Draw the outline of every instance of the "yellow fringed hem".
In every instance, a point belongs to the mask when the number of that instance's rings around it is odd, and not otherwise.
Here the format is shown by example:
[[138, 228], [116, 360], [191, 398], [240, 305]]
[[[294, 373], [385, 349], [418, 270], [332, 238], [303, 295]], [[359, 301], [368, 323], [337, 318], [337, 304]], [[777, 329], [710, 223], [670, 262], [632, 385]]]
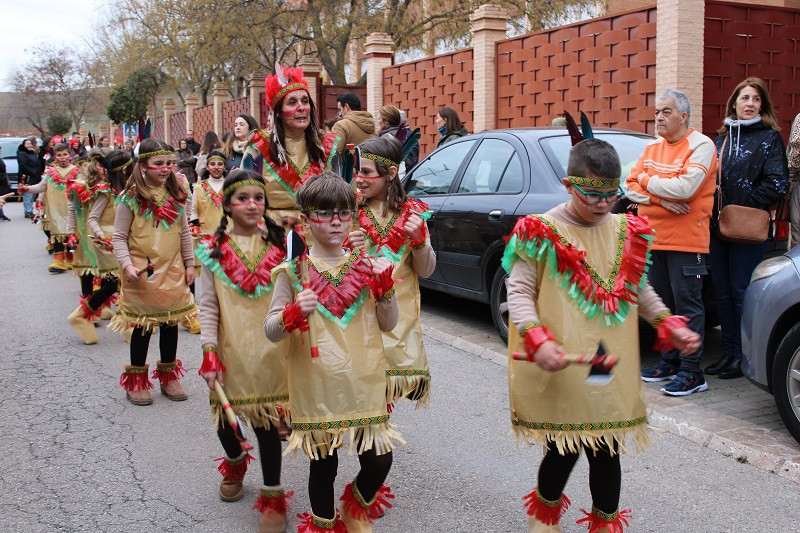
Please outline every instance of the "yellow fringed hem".
[[430, 375], [390, 375], [387, 380], [387, 404], [395, 403], [396, 404], [402, 403], [406, 400], [414, 401], [416, 410], [420, 407], [428, 407], [430, 402]]
[[164, 312], [163, 315], [156, 316], [140, 315], [135, 316], [125, 315], [123, 311], [118, 309], [117, 313], [109, 322], [108, 329], [115, 332], [124, 334], [126, 330], [132, 327], [143, 327], [145, 332], [152, 331], [155, 327], [163, 325], [176, 325], [181, 322], [184, 318], [197, 316], [196, 304], [192, 304], [184, 310], [179, 310], [175, 312]]
[[287, 456], [290, 452], [295, 459], [298, 450], [302, 450], [310, 458], [315, 460], [332, 454], [334, 450], [343, 445], [344, 436], [348, 435], [349, 443], [348, 452], [352, 453], [356, 448], [359, 455], [365, 451], [375, 449], [377, 456], [393, 451], [395, 445], [393, 441], [403, 444], [407, 444], [402, 436], [390, 422], [377, 424], [345, 428], [310, 430], [300, 430], [296, 428], [297, 424], [292, 424], [292, 432], [288, 439], [288, 445], [283, 454]]
[[521, 425], [512, 420], [513, 431], [516, 438], [516, 443], [518, 447], [521, 441], [529, 445], [536, 443], [545, 446], [549, 443], [555, 443], [560, 454], [568, 453], [579, 453], [584, 446], [593, 450], [597, 450], [599, 446], [609, 449], [613, 455], [616, 450], [622, 453], [627, 453], [626, 442], [629, 436], [632, 440], [636, 451], [641, 452], [651, 445], [652, 441], [648, 433], [649, 425], [646, 420], [640, 424], [622, 428], [572, 431], [568, 430], [557, 431], [541, 429], [535, 429]]
[[[265, 403], [241, 404], [237, 405], [235, 397], [230, 399], [234, 413], [241, 418], [243, 422], [247, 423], [253, 427], [259, 427], [268, 429], [279, 424], [282, 417], [289, 423], [288, 414], [288, 404], [272, 402]], [[215, 429], [219, 430], [225, 417], [224, 409], [216, 398], [210, 398], [210, 408], [212, 419]]]

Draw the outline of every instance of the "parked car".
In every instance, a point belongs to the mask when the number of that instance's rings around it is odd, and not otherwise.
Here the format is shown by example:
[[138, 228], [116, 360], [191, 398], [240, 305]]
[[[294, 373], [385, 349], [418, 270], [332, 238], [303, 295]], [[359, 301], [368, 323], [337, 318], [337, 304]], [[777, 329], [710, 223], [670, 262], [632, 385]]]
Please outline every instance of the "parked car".
[[[6, 171], [9, 179], [9, 183], [14, 194], [16, 196], [18, 185], [18, 171], [17, 150], [26, 138], [6, 137], [0, 137], [0, 146], [2, 149], [0, 155], [6, 166]], [[41, 147], [41, 140], [37, 139], [37, 141]]]
[[[488, 131], [463, 137], [442, 146], [423, 159], [403, 179], [408, 194], [427, 203], [433, 215], [428, 221], [432, 244], [437, 254], [437, 266], [432, 275], [419, 281], [423, 287], [489, 304], [496, 329], [505, 341], [508, 335], [508, 315], [506, 299], [506, 274], [500, 265], [505, 243], [503, 237], [508, 235], [519, 217], [533, 213], [542, 213], [567, 200], [568, 195], [561, 181], [565, 176], [571, 141], [565, 128], [546, 127]], [[637, 132], [597, 127], [595, 136], [612, 144], [618, 152], [623, 166], [623, 175], [627, 175], [653, 137]]]
[[751, 282], [745, 294], [742, 313], [742, 345], [743, 355], [742, 369], [745, 375], [751, 382], [773, 394], [777, 408], [785, 425], [793, 437], [800, 443], [800, 247], [796, 247], [782, 255], [770, 258], [761, 262], [751, 276]]

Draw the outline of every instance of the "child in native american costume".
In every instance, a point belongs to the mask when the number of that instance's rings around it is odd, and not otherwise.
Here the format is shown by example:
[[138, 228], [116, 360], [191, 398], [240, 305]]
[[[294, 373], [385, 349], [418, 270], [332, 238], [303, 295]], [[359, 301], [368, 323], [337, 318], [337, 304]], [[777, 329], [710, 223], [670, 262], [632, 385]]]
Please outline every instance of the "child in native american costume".
[[[204, 237], [196, 253], [202, 268], [199, 303], [202, 329], [203, 362], [199, 373], [209, 384], [212, 417], [225, 454], [218, 469], [224, 476], [219, 491], [220, 499], [230, 502], [240, 500], [244, 494], [243, 481], [250, 456], [242, 447], [231, 424], [224, 418], [222, 402], [214, 391], [216, 379], [224, 387], [225, 395], [234, 412], [251, 425], [257, 438], [264, 482], [254, 507], [262, 513], [259, 523], [259, 533], [284, 532], [286, 527], [287, 495], [281, 485], [281, 443], [278, 426], [288, 404], [287, 341], [273, 343], [263, 340], [263, 321], [269, 310], [273, 288], [271, 271], [285, 259], [284, 230], [265, 215], [266, 203], [266, 188], [262, 177], [253, 171], [239, 169], [231, 171], [224, 183], [222, 213], [218, 218], [219, 224], [213, 235]], [[266, 229], [263, 233], [259, 226], [262, 222]], [[228, 228], [228, 220], [232, 220], [232, 228]]]
[[178, 335], [177, 324], [186, 317], [196, 315], [196, 307], [189, 287], [194, 281], [194, 254], [185, 206], [189, 187], [185, 180], [180, 180], [174, 172], [176, 157], [172, 148], [161, 140], [149, 138], [141, 142], [137, 162], [123, 194], [118, 197], [112, 244], [122, 271], [122, 287], [116, 315], [112, 318], [109, 328], [122, 333], [133, 325], [130, 344], [130, 365], [126, 366], [120, 380], [129, 401], [137, 405], [148, 405], [152, 403], [146, 361], [150, 337], [155, 326], [161, 327], [159, 342], [161, 357], [152, 376], [159, 379], [162, 394], [175, 401], [185, 400], [188, 396], [178, 379], [186, 372], [176, 357]]
[[273, 130], [269, 133], [257, 129], [250, 132], [246, 141], [248, 146], [243, 156], [242, 167], [254, 169], [262, 173], [268, 187], [268, 216], [285, 227], [300, 217], [296, 207], [296, 195], [299, 188], [308, 178], [330, 168], [336, 155], [338, 137], [334, 134], [320, 135], [314, 101], [310, 96], [308, 85], [300, 68], [283, 68], [276, 64], [276, 74], [266, 78], [266, 100], [272, 111]]
[[91, 153], [91, 159], [85, 172], [69, 185], [70, 201], [68, 219], [69, 240], [74, 248], [73, 271], [81, 278], [81, 295], [79, 307], [67, 318], [85, 344], [95, 344], [98, 339], [94, 323], [104, 312], [108, 312], [107, 318], [111, 318], [110, 305], [114, 302], [119, 283], [119, 264], [113, 252], [111, 241], [116, 210], [115, 199], [122, 191], [131, 169], [131, 157], [128, 152], [117, 150], [113, 151], [94, 149]]
[[[686, 327], [686, 318], [672, 316], [646, 281], [652, 232], [647, 220], [630, 214], [610, 215], [611, 208], [619, 196], [620, 161], [612, 145], [596, 138], [577, 143], [569, 154], [568, 177], [563, 180], [571, 199], [542, 215], [530, 215], [519, 220], [509, 238], [502, 264], [509, 273], [508, 300], [510, 315], [509, 351], [509, 380], [512, 426], [518, 438], [543, 444], [546, 450], [538, 473], [538, 486], [526, 498], [530, 533], [560, 532], [559, 521], [570, 502], [562, 493], [570, 473], [583, 449], [589, 462], [593, 507], [578, 523], [588, 524], [590, 532], [621, 532], [630, 515], [630, 510], [618, 511], [621, 480], [619, 453], [625, 451], [627, 437], [631, 437], [638, 451], [649, 443], [644, 393], [639, 374], [638, 326], [637, 311], [658, 329], [658, 339], [691, 354], [697, 347], [700, 338]], [[605, 386], [587, 384], [588, 366], [567, 364], [568, 354], [595, 354], [600, 340], [619, 361], [612, 371], [613, 379]]]
[[[307, 256], [294, 257], [272, 271], [275, 288], [269, 314], [265, 322], [266, 335], [274, 342], [284, 339], [297, 329], [301, 330], [290, 337], [289, 363], [289, 391], [291, 402], [291, 433], [287, 452], [302, 450], [311, 458], [309, 489], [312, 514], [304, 513], [298, 532], [346, 531], [372, 531], [371, 522], [382, 515], [393, 495], [384, 483], [391, 466], [394, 440], [403, 441], [389, 421], [386, 400], [386, 363], [381, 332], [393, 329], [398, 319], [397, 299], [394, 295], [391, 264], [386, 259], [369, 256], [358, 250], [346, 251], [341, 247], [357, 207], [355, 196], [349, 185], [337, 175], [327, 171], [310, 179], [299, 189], [297, 197], [304, 225], [309, 222], [314, 241]], [[349, 438], [351, 450], [358, 450], [361, 468], [355, 480], [346, 486], [340, 519], [334, 505], [334, 482], [338, 467], [337, 449], [342, 446], [346, 434]], [[294, 239], [289, 256], [297, 256]]]
[[66, 250], [65, 243], [69, 236], [67, 227], [68, 207], [67, 186], [79, 175], [79, 168], [71, 163], [71, 156], [69, 147], [65, 144], [57, 144], [54, 149], [55, 164], [47, 168], [45, 179], [33, 186], [20, 185], [18, 190], [22, 193], [33, 193], [39, 195], [38, 202], [44, 202], [44, 215], [47, 222], [47, 233], [54, 250], [54, 261], [47, 269], [53, 273], [63, 273], [71, 268], [71, 254]]
[[348, 235], [349, 244], [372, 255], [387, 258], [394, 266], [393, 278], [401, 281], [395, 286], [400, 312], [399, 324], [391, 331], [383, 332], [383, 343], [389, 365], [386, 371], [388, 382], [387, 402], [392, 403], [407, 397], [422, 406], [429, 402], [430, 376], [420, 323], [420, 294], [418, 277], [428, 277], [435, 268], [436, 256], [430, 244], [426, 223], [430, 213], [425, 203], [407, 197], [397, 175], [397, 170], [403, 155], [401, 145], [394, 137], [386, 136], [361, 143], [356, 152], [358, 171], [355, 177], [360, 200], [357, 223], [359, 227]]

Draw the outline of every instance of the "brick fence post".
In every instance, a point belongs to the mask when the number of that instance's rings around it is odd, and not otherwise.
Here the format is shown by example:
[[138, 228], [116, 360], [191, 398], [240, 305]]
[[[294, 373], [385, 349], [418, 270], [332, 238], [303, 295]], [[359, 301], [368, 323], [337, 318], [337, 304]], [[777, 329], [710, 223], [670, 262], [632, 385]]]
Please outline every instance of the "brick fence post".
[[260, 72], [253, 72], [248, 78], [249, 100], [249, 114], [254, 117], [259, 124], [260, 128], [266, 125], [260, 124], [261, 110], [260, 99], [261, 101], [260, 95], [265, 92], [265, 83], [266, 77], [264, 73]]
[[701, 0], [657, 0], [656, 67], [656, 96], [667, 89], [673, 88], [684, 92], [690, 100], [692, 112], [689, 123], [702, 132], [704, 53], [704, 40], [705, 2]]
[[[171, 116], [175, 111], [175, 101], [171, 98], [166, 98], [163, 103], [162, 107], [164, 120], [164, 141], [168, 144], [173, 144], [173, 141], [171, 127]], [[173, 140], [177, 142], [178, 138]]]
[[[194, 111], [199, 105], [199, 98], [197, 94], [193, 92], [189, 92], [184, 96], [185, 110], [185, 120], [187, 133], [190, 131], [194, 132]], [[205, 132], [199, 132], [201, 139]]]
[[377, 121], [380, 109], [384, 105], [383, 98], [383, 75], [382, 70], [386, 67], [392, 66], [394, 62], [394, 43], [390, 35], [375, 31], [367, 36], [365, 47], [367, 98], [366, 108]]
[[314, 102], [318, 117], [319, 117], [321, 103], [319, 100], [319, 96], [321, 88], [321, 78], [322, 66], [321, 62], [318, 58], [310, 56], [304, 56], [299, 59], [298, 65], [303, 71], [303, 78], [307, 83], [309, 87], [310, 97]]
[[492, 4], [483, 4], [469, 17], [472, 25], [474, 72], [473, 70], [474, 88], [474, 123], [472, 127], [473, 133], [496, 128], [496, 42], [506, 38], [509, 16], [508, 12], [502, 7]]
[[228, 86], [226, 83], [218, 82], [214, 84], [212, 89], [213, 99], [214, 130], [221, 139], [223, 132], [223, 125], [222, 104], [229, 99], [228, 96]]

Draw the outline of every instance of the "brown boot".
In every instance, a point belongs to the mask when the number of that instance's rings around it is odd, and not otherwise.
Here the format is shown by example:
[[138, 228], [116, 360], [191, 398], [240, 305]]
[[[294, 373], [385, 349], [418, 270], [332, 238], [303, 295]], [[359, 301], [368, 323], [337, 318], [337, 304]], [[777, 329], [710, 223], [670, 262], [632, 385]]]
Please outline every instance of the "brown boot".
[[98, 342], [98, 336], [93, 323], [91, 320], [87, 320], [84, 316], [84, 308], [80, 304], [68, 317], [68, 321], [73, 328], [86, 345], [90, 345]]
[[120, 378], [120, 384], [126, 391], [126, 397], [133, 405], [151, 405], [153, 401], [149, 391], [153, 386], [148, 377], [149, 365], [139, 366], [126, 365], [125, 370]]
[[188, 395], [186, 391], [179, 381], [179, 378], [185, 374], [185, 370], [180, 359], [170, 363], [157, 362], [156, 368], [153, 372], [153, 379], [157, 378], [160, 383], [161, 393], [174, 401], [183, 401], [187, 399]]
[[348, 533], [372, 533], [372, 520], [382, 517], [384, 513], [384, 508], [389, 508], [393, 506], [386, 500], [395, 498], [387, 485], [382, 485], [370, 502], [366, 501], [360, 493], [354, 481], [347, 485], [343, 495], [340, 499], [342, 503], [341, 508], [341, 517], [347, 528]]
[[244, 493], [243, 480], [247, 470], [247, 465], [253, 458], [246, 452], [242, 452], [237, 458], [231, 459], [226, 456], [216, 459], [221, 462], [217, 470], [224, 476], [218, 492], [221, 500], [227, 502], [235, 502], [242, 498]]
[[259, 521], [259, 533], [284, 533], [286, 529], [288, 505], [287, 499], [293, 495], [292, 491], [286, 493], [281, 486], [270, 487], [262, 485], [259, 496], [254, 506], [261, 514]]

